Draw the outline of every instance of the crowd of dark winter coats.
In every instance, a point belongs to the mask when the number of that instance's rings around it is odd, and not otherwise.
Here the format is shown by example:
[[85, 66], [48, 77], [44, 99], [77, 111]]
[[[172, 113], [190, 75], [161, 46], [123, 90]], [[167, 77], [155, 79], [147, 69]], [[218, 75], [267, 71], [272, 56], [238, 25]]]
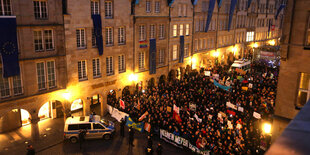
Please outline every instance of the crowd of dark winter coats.
[[[274, 109], [278, 72], [278, 68], [272, 68], [260, 63], [251, 63], [251, 69], [243, 76], [244, 81], [237, 80], [239, 73], [232, 71], [228, 71], [228, 68], [219, 66], [210, 69], [212, 74], [219, 74], [219, 82], [224, 79], [221, 84], [225, 84], [226, 80], [231, 81], [231, 90], [227, 91], [217, 87], [213, 83], [210, 77], [204, 75], [203, 69], [199, 72], [191, 72], [184, 75], [181, 79], [168, 80], [164, 83], [160, 83], [157, 87], [148, 88], [144, 93], [125, 94], [121, 98], [125, 101], [126, 109], [121, 109], [119, 105], [119, 99], [108, 97], [108, 104], [121, 110], [129, 114], [132, 119], [137, 121], [147, 110], [149, 114], [144, 121], [150, 123], [151, 127], [151, 133], [155, 134], [159, 134], [159, 129], [163, 129], [169, 132], [187, 139], [191, 144], [195, 145], [202, 150], [209, 150], [214, 154], [260, 154], [265, 151], [259, 148], [263, 141], [267, 146], [270, 142], [270, 136], [262, 133], [262, 123], [266, 121], [272, 123], [272, 116]], [[172, 112], [167, 111], [168, 105], [172, 110], [173, 104], [177, 105], [180, 109], [180, 117], [183, 122], [179, 123], [172, 117]], [[226, 101], [244, 108], [243, 112], [231, 109], [226, 106]], [[261, 113], [261, 119], [253, 118], [253, 112]], [[191, 103], [196, 104], [196, 111], [190, 110], [189, 105]], [[221, 121], [217, 114], [221, 112], [227, 115]], [[249, 82], [254, 86], [246, 91], [241, 87], [248, 86]], [[194, 116], [195, 114], [203, 120], [200, 124]], [[229, 114], [226, 110], [231, 110], [235, 112], [235, 116]], [[227, 121], [233, 125], [233, 129], [228, 129]], [[139, 99], [140, 105], [140, 111], [137, 107]]]

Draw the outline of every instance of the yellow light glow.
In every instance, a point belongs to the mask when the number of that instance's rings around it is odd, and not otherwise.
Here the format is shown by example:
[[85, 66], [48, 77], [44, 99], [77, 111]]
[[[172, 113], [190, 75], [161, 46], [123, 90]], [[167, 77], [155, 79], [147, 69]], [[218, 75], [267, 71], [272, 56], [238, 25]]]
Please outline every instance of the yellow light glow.
[[62, 94], [63, 98], [69, 101], [71, 98], [71, 94], [68, 92], [66, 92]]
[[253, 45], [252, 43], [252, 48], [257, 48], [258, 46], [257, 42], [256, 44], [255, 42]]
[[38, 115], [40, 119], [42, 119], [50, 117], [49, 112], [50, 107], [49, 106], [49, 102], [46, 102], [40, 109]]
[[263, 132], [263, 133], [268, 134], [272, 133], [271, 132], [271, 124], [269, 123], [264, 123], [262, 128]]
[[194, 55], [191, 59], [192, 64], [196, 64], [197, 62], [197, 58], [195, 58]]
[[275, 45], [275, 41], [274, 40], [270, 40], [269, 43], [272, 47], [273, 46]]
[[236, 53], [238, 49], [237, 47], [233, 47], [232, 50], [233, 53]]
[[20, 109], [21, 113], [21, 117], [22, 125], [25, 125], [30, 123], [30, 115], [28, 111], [23, 109]]
[[219, 51], [215, 51], [214, 53], [213, 51], [213, 57], [218, 57], [219, 55]]
[[138, 80], [138, 76], [137, 75], [132, 73], [133, 74], [129, 75], [129, 81], [132, 81], [137, 82]]

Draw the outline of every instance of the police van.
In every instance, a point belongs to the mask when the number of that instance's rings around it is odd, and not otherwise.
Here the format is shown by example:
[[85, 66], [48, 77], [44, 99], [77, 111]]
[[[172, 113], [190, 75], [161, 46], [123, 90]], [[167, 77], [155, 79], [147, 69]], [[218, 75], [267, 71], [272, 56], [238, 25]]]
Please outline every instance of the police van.
[[235, 70], [236, 68], [241, 69], [245, 71], [248, 71], [250, 69], [251, 65], [251, 61], [246, 59], [244, 60], [235, 60], [234, 62], [231, 66], [229, 71]]
[[114, 123], [110, 121], [104, 119], [100, 119], [100, 116], [96, 115], [95, 115], [91, 117], [87, 116], [75, 117], [74, 116], [67, 118], [65, 123], [64, 130], [64, 137], [65, 139], [69, 139], [71, 143], [75, 143], [78, 142], [78, 139], [80, 131], [82, 130], [86, 131], [85, 139], [98, 139], [102, 138], [106, 140], [110, 139], [113, 135], [114, 135], [115, 131]]

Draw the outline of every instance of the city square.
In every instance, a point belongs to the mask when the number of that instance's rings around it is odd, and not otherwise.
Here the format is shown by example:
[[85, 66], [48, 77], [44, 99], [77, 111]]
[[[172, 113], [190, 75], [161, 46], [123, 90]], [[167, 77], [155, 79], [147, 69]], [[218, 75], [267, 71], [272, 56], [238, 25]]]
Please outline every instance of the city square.
[[302, 0], [136, 0], [0, 0], [0, 50], [1, 56], [0, 75], [0, 154], [92, 154], [139, 154], [177, 154], [226, 155], [243, 154], [307, 154], [310, 148], [307, 147], [310, 118], [308, 114], [310, 94], [310, 20], [309, 8], [310, 1]]

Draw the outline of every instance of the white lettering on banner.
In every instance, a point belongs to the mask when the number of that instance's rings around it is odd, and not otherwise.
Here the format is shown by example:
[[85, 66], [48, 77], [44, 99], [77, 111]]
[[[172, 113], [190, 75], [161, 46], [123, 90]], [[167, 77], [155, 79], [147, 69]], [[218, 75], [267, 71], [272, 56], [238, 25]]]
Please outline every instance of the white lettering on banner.
[[126, 116], [130, 116], [128, 114], [120, 111], [116, 108], [111, 107], [113, 106], [108, 105], [108, 108], [109, 112], [113, 118], [114, 118], [119, 122], [121, 122], [121, 119], [124, 118], [124, 120]]

